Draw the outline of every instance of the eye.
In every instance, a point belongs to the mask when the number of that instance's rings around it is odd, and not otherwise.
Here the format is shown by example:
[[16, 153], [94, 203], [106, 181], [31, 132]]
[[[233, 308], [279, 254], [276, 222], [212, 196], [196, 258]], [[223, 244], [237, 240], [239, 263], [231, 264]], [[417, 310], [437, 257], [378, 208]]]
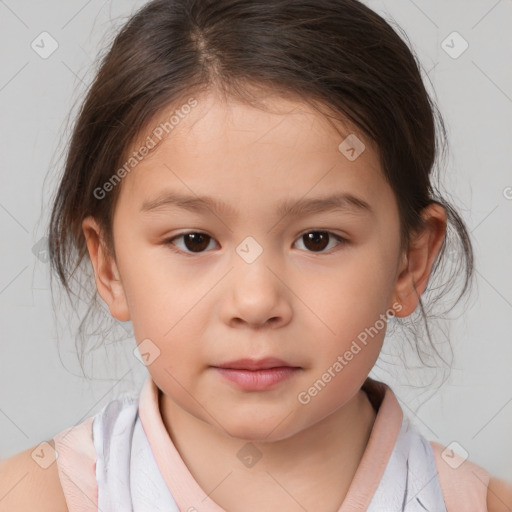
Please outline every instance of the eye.
[[299, 239], [299, 241], [304, 240], [304, 245], [313, 252], [328, 252], [323, 250], [329, 245], [329, 239], [333, 238], [338, 241], [338, 245], [343, 245], [349, 242], [346, 239], [329, 231], [324, 231], [319, 230], [315, 231], [310, 231], [303, 234]]
[[[170, 247], [173, 251], [189, 255], [203, 253], [214, 239], [207, 234], [202, 232], [189, 232], [177, 235], [163, 242]], [[349, 242], [344, 238], [329, 231], [316, 230], [304, 233], [299, 239], [299, 241], [304, 240], [305, 247], [311, 252], [328, 252], [324, 250], [329, 246], [329, 242], [332, 238], [337, 241], [337, 246], [345, 244]], [[179, 249], [175, 249], [178, 245], [175, 240], [183, 239], [183, 246]]]
[[195, 253], [200, 253], [205, 251], [203, 250], [209, 246], [209, 242], [213, 240], [210, 236], [205, 233], [199, 232], [190, 232], [186, 233], [183, 233], [169, 239], [164, 242], [166, 245], [175, 246], [174, 240], [181, 239], [183, 238], [184, 242], [185, 249], [180, 251], [175, 249], [172, 246], [171, 249], [177, 252], [183, 252], [188, 255]]

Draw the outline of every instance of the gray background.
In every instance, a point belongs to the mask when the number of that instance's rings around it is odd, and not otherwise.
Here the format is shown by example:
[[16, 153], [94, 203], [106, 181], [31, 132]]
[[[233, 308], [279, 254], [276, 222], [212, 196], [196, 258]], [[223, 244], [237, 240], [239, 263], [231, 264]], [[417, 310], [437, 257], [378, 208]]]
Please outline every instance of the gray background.
[[[1, 165], [0, 170], [0, 458], [7, 457], [42, 441], [96, 413], [108, 401], [121, 391], [138, 390], [148, 371], [132, 354], [135, 344], [128, 324], [120, 326], [116, 336], [122, 341], [96, 350], [89, 358], [85, 368], [96, 378], [90, 382], [82, 378], [74, 347], [74, 330], [78, 327], [77, 314], [72, 323], [59, 302], [53, 310], [43, 238], [48, 218], [48, 197], [53, 192], [62, 163], [58, 154], [69, 132], [68, 115], [74, 111], [93, 75], [93, 63], [98, 53], [129, 15], [145, 1], [69, 0], [65, 2], [50, 1], [0, 0], [0, 110]], [[426, 437], [446, 445], [455, 441], [469, 453], [469, 458], [495, 475], [512, 480], [512, 338], [512, 275], [510, 268], [512, 221], [512, 174], [510, 165], [512, 141], [511, 0], [449, 1], [405, 0], [369, 1], [365, 3], [406, 31], [435, 89], [436, 98], [448, 128], [451, 150], [444, 181], [472, 232], [476, 254], [476, 298], [450, 323], [450, 338], [455, 355], [451, 379], [417, 410], [417, 401], [398, 366], [394, 376], [374, 373], [392, 386], [406, 412]], [[44, 60], [31, 47], [31, 43], [45, 30], [58, 42], [58, 49]], [[448, 55], [441, 44], [455, 30], [468, 42], [469, 48], [456, 59]], [[450, 43], [457, 51], [461, 42]]]

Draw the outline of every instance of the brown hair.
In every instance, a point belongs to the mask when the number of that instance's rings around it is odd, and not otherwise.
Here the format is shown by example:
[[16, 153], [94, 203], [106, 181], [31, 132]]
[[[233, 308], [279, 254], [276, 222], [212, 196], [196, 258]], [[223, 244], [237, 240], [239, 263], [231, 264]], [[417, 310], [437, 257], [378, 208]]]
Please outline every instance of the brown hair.
[[[455, 303], [469, 290], [473, 273], [473, 249], [463, 219], [433, 184], [436, 158], [446, 153], [446, 132], [443, 121], [422, 80], [419, 63], [413, 51], [386, 20], [357, 0], [153, 0], [143, 7], [124, 25], [106, 54], [77, 116], [67, 152], [64, 172], [54, 199], [48, 235], [51, 267], [69, 295], [73, 292], [71, 279], [88, 253], [81, 225], [86, 216], [93, 215], [103, 229], [108, 250], [115, 256], [112, 232], [112, 219], [121, 183], [101, 200], [93, 192], [108, 181], [125, 160], [128, 149], [164, 108], [186, 102], [187, 98], [214, 88], [230, 97], [254, 103], [251, 87], [284, 92], [311, 104], [324, 106], [342, 122], [348, 122], [372, 140], [379, 153], [382, 170], [395, 194], [399, 210], [402, 247], [407, 247], [410, 233], [422, 226], [421, 211], [434, 201], [445, 208], [448, 221], [447, 235], [435, 261], [427, 289], [432, 305], [441, 301], [449, 312], [446, 299], [458, 274], [463, 277], [462, 288]], [[431, 347], [438, 352], [430, 337], [424, 302], [420, 300], [420, 311]], [[92, 303], [78, 330], [84, 347], [86, 318], [97, 303]], [[409, 325], [415, 345], [419, 340], [417, 322], [412, 317]], [[446, 268], [452, 269], [448, 279], [436, 288], [433, 284]], [[456, 243], [461, 253], [456, 263], [446, 253]], [[426, 352], [417, 346], [420, 359]], [[405, 328], [408, 320], [397, 319]]]

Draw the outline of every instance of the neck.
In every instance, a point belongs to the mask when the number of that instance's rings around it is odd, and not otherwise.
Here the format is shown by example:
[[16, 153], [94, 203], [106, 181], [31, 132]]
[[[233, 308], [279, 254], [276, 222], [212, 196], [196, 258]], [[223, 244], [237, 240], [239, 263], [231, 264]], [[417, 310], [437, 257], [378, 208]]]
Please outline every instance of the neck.
[[163, 422], [177, 450], [194, 478], [209, 497], [225, 510], [247, 512], [272, 508], [287, 511], [315, 510], [319, 512], [337, 510], [343, 501], [365, 450], [375, 420], [376, 414], [365, 392], [360, 390], [352, 399], [334, 412], [315, 424], [285, 439], [269, 442], [251, 441], [253, 452], [248, 451], [249, 457], [254, 453], [261, 456], [256, 464], [245, 467], [236, 456], [239, 451], [248, 441], [234, 438], [191, 415], [165, 395], [160, 393], [160, 408]]

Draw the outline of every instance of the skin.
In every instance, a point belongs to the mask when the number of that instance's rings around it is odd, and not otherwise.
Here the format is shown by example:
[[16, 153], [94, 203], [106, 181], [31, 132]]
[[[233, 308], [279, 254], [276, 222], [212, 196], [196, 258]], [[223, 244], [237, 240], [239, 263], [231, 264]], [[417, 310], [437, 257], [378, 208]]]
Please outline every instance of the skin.
[[[399, 253], [399, 220], [396, 200], [380, 169], [377, 150], [361, 133], [356, 135], [367, 147], [356, 160], [350, 161], [337, 149], [343, 138], [354, 131], [340, 125], [342, 135], [308, 104], [266, 93], [271, 113], [209, 93], [198, 98], [198, 104], [166, 138], [124, 178], [113, 221], [116, 258], [107, 256], [97, 222], [90, 216], [82, 222], [98, 290], [116, 319], [132, 322], [137, 343], [149, 338], [161, 353], [147, 368], [162, 393], [160, 407], [164, 425], [194, 478], [216, 503], [228, 511], [302, 510], [333, 511], [341, 505], [367, 444], [376, 415], [361, 387], [379, 355], [385, 333], [385, 327], [307, 404], [299, 403], [297, 394], [308, 390], [350, 347], [359, 334], [395, 305], [396, 316], [407, 316], [415, 310], [447, 228], [444, 208], [433, 204], [424, 211], [427, 228], [413, 237], [409, 250]], [[244, 357], [260, 358], [269, 356], [278, 357], [301, 368], [289, 379], [266, 391], [244, 391], [225, 379], [213, 366]], [[349, 192], [370, 204], [374, 214], [342, 210], [320, 212], [302, 217], [278, 216], [275, 209], [282, 201], [325, 196], [334, 192]], [[158, 196], [165, 189], [198, 196], [209, 195], [228, 203], [233, 213], [192, 212], [174, 207], [150, 212], [139, 212], [144, 201]], [[264, 251], [249, 264], [235, 250], [250, 235]], [[245, 467], [236, 456], [238, 451], [251, 441], [263, 455], [253, 467]], [[318, 250], [301, 235], [325, 230], [348, 239], [342, 246], [332, 235]], [[195, 245], [182, 238], [169, 239], [190, 231], [209, 234], [200, 253], [193, 252]]]

